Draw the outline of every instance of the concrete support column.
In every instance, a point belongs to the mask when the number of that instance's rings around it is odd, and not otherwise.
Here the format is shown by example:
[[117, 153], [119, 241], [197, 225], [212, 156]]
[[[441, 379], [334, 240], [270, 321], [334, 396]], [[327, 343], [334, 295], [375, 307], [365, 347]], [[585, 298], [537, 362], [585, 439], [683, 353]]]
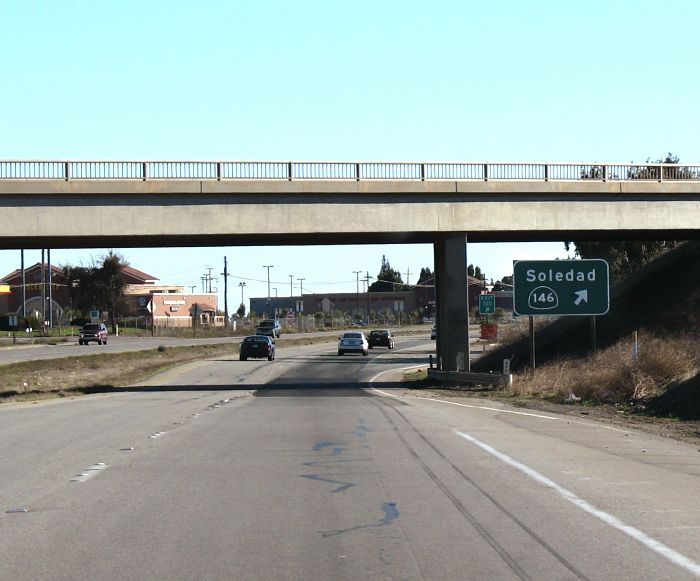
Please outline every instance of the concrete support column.
[[458, 235], [438, 240], [434, 244], [434, 260], [436, 283], [437, 311], [437, 355], [439, 368], [444, 371], [457, 371], [460, 363], [464, 366], [459, 370], [466, 371], [470, 369], [469, 358], [467, 279], [467, 262], [466, 235]]

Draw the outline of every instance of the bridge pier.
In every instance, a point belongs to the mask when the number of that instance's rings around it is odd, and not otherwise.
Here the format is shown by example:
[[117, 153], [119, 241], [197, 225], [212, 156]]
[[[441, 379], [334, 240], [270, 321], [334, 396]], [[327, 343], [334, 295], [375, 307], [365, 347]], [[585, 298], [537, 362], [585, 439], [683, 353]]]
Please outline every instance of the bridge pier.
[[467, 277], [467, 239], [465, 235], [455, 235], [437, 240], [434, 244], [434, 261], [437, 305], [437, 326], [436, 343], [438, 368], [443, 371], [464, 371], [470, 369], [469, 358]]

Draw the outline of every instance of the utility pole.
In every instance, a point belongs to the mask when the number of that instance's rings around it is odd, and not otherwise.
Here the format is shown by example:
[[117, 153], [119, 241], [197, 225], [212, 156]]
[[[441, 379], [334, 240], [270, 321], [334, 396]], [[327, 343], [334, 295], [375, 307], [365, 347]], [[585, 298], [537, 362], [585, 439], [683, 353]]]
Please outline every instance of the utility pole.
[[228, 306], [227, 297], [227, 282], [228, 278], [227, 265], [227, 258], [228, 257], [224, 256], [224, 270], [223, 274], [224, 280], [224, 305], [226, 325], [228, 328], [229, 318]]
[[47, 299], [48, 301], [48, 327], [49, 329], [53, 328], [53, 311], [52, 304], [53, 300], [52, 283], [51, 253], [49, 248], [47, 250], [47, 261], [48, 267], [47, 271], [48, 291]]
[[25, 269], [24, 252], [24, 248], [21, 251], [21, 264], [22, 286], [22, 317], [25, 318], [26, 316], [26, 280]]
[[46, 281], [45, 258], [45, 249], [41, 248], [41, 298], [42, 314], [41, 325], [42, 331], [44, 328], [44, 322], [46, 319], [46, 303], [45, 299], [46, 295]]
[[356, 274], [356, 307], [357, 313], [359, 316], [360, 312], [360, 308], [359, 291], [359, 275], [362, 271], [354, 271], [352, 272]]
[[409, 285], [410, 267], [408, 267], [406, 273], [406, 285]]
[[49, 327], [53, 329], [53, 286], [52, 275], [51, 258], [50, 249], [48, 249], [47, 261], [48, 263], [48, 271], [49, 293], [48, 297], [49, 307]]
[[214, 268], [210, 266], [205, 266], [208, 270], [209, 271], [207, 275], [208, 288], [207, 292], [210, 293], [212, 292], [212, 288], [211, 285], [212, 279], [211, 272]]
[[300, 285], [300, 299], [301, 307], [300, 312], [303, 312], [303, 282], [306, 278], [298, 278], [297, 280], [299, 281]]
[[244, 287], [246, 286], [246, 282], [239, 282], [239, 286], [241, 289], [241, 305], [243, 305], [245, 309], [244, 301]]
[[290, 278], [290, 297], [293, 297], [293, 276], [295, 276], [291, 274], [287, 276], [291, 277]]
[[367, 270], [365, 279], [367, 282], [367, 318], [366, 320], [367, 322], [368, 327], [370, 323], [370, 312], [371, 308], [370, 295], [370, 288], [369, 281], [374, 277], [371, 277]]
[[202, 293], [212, 293], [212, 280], [219, 280], [215, 279], [211, 276], [211, 272], [214, 268], [205, 264], [205, 268], [210, 272], [204, 274], [200, 279], [202, 282]]
[[274, 265], [262, 265], [264, 266], [262, 267], [267, 269], [267, 317], [270, 318], [271, 299], [270, 292], [270, 268], [274, 267]]

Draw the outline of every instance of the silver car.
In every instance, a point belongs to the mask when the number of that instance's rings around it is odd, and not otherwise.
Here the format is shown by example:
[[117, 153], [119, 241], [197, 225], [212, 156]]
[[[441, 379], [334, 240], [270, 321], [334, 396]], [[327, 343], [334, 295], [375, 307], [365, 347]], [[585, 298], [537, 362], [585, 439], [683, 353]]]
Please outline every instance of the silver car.
[[347, 353], [359, 353], [367, 357], [369, 350], [369, 346], [366, 338], [363, 332], [351, 331], [347, 331], [339, 338], [338, 349], [338, 355], [341, 356]]

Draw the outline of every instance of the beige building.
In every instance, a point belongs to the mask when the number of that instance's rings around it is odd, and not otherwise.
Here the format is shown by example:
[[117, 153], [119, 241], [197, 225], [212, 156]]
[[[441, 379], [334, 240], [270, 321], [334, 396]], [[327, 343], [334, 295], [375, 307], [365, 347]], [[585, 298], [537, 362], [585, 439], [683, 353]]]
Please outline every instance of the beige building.
[[194, 294], [187, 294], [175, 292], [152, 292], [150, 296], [150, 301], [146, 306], [152, 320], [152, 324], [157, 327], [169, 328], [186, 327], [192, 327], [194, 320], [197, 326], [212, 326], [221, 327], [226, 325], [225, 317], [216, 315], [217, 303], [217, 297], [216, 293]]

